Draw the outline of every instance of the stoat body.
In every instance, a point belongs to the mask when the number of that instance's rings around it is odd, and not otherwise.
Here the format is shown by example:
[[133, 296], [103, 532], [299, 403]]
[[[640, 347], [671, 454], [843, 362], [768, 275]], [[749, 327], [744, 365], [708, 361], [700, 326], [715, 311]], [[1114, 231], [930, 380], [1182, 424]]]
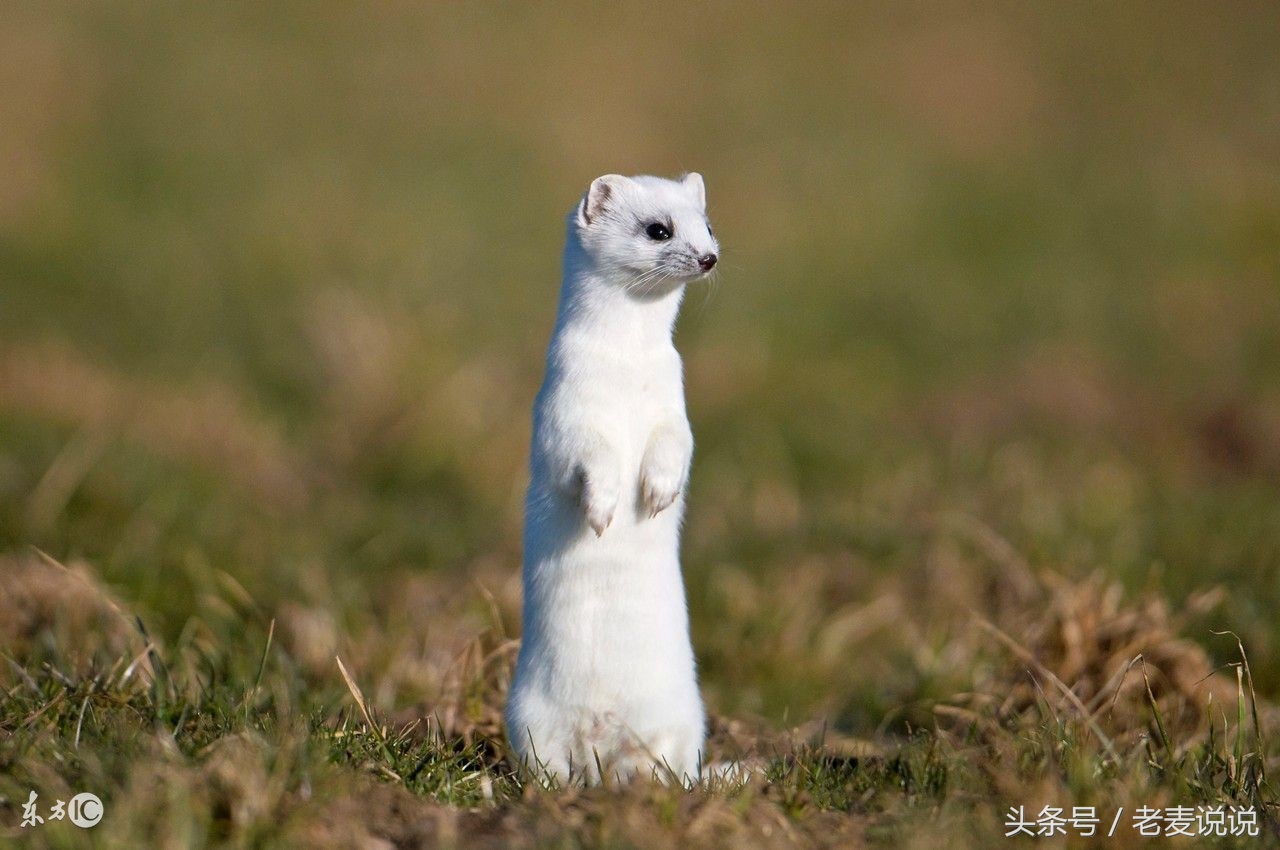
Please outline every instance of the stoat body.
[[699, 774], [706, 721], [697, 683], [679, 555], [679, 536], [693, 440], [686, 414], [681, 361], [671, 336], [686, 284], [707, 275], [718, 260], [718, 246], [707, 219], [703, 178], [691, 173], [679, 180], [608, 175], [596, 179], [569, 216], [558, 315], [547, 355], [545, 378], [534, 406], [529, 485], [526, 502], [523, 565], [523, 640], [506, 712], [508, 739], [519, 759], [536, 774], [560, 779], [622, 777], [653, 772], [688, 783]]

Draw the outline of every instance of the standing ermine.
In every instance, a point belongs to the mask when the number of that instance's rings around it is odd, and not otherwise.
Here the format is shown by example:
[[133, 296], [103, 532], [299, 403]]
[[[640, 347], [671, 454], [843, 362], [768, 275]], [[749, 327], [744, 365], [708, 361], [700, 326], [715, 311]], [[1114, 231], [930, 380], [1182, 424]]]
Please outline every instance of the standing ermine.
[[685, 408], [681, 361], [671, 337], [686, 283], [707, 275], [717, 262], [718, 246], [707, 219], [703, 179], [695, 173], [678, 180], [610, 175], [597, 178], [569, 216], [558, 315], [547, 356], [545, 379], [534, 405], [530, 483], [526, 503], [523, 570], [524, 604], [523, 641], [506, 712], [508, 737], [518, 757], [537, 774], [561, 779], [657, 773], [689, 783], [699, 772], [706, 720], [697, 684], [679, 556], [679, 535], [693, 443]]

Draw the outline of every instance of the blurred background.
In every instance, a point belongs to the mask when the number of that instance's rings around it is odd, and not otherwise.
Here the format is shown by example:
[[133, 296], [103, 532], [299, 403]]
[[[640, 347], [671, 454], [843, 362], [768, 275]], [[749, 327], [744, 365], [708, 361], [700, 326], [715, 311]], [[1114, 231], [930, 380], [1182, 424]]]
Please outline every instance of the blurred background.
[[1280, 690], [1280, 52], [1280, 15], [1274, 3], [802, 5], [21, 2], [7, 5], [0, 31], [0, 549], [85, 562], [159, 633], [179, 642], [220, 597], [279, 619], [284, 647], [331, 679], [333, 658], [396, 652], [369, 698], [387, 709], [429, 699], [443, 668], [411, 661], [452, 651], [492, 621], [518, 632], [519, 535], [531, 406], [554, 313], [565, 212], [599, 173], [704, 173], [724, 263], [716, 285], [691, 288], [678, 332], [697, 447], [684, 549], [697, 649], [711, 708], [785, 724], [816, 716], [863, 734], [920, 701], [966, 688], [953, 635], [1008, 587], [1002, 559], [1076, 580], [1095, 574], [1170, 602], [1222, 589], [1184, 629], [1219, 661], [1236, 653], [1211, 627], [1242, 635], [1262, 694]]

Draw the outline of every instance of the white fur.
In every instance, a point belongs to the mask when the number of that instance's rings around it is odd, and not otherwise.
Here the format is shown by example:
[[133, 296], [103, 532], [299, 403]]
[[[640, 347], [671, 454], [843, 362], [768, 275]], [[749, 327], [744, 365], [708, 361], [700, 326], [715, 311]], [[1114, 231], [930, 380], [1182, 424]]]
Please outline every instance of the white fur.
[[[706, 219], [703, 179], [692, 173], [681, 180], [610, 175], [596, 179], [569, 217], [558, 316], [548, 353], [545, 378], [535, 404], [524, 538], [524, 636], [506, 713], [508, 738], [518, 756], [539, 775], [590, 780], [652, 771], [687, 782], [699, 772], [705, 720], [696, 678], [678, 548], [693, 441], [685, 409], [681, 361], [671, 337], [686, 282], [705, 276], [697, 258], [719, 251]], [[672, 239], [659, 242], [647, 237], [645, 227], [655, 221], [671, 227]]]

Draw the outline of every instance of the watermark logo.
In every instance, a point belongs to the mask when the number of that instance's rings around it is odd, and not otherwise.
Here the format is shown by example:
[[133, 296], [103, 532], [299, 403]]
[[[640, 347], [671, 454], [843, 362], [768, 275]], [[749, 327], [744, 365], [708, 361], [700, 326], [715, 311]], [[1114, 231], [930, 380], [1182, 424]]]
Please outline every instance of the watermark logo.
[[[1259, 826], [1256, 810], [1250, 807], [1171, 807], [1164, 809], [1142, 806], [1134, 811], [1128, 822], [1129, 827], [1143, 837], [1172, 836], [1259, 836]], [[1005, 819], [1006, 837], [1020, 835], [1038, 838], [1072, 833], [1087, 837], [1099, 832], [1100, 821], [1095, 807], [1074, 807], [1068, 815], [1063, 808], [1045, 805], [1039, 813], [1029, 816], [1023, 806], [1010, 807]], [[1118, 807], [1105, 836], [1114, 836], [1121, 825], [1125, 807]]]
[[87, 792], [83, 792], [74, 796], [70, 802], [69, 811], [69, 818], [74, 825], [83, 828], [90, 828], [100, 822], [104, 814], [104, 810], [101, 800], [94, 794]]
[[[106, 812], [101, 799], [93, 793], [81, 792], [72, 797], [69, 803], [59, 799], [48, 809], [47, 820], [51, 822], [66, 819], [79, 828], [91, 828], [100, 822]], [[22, 807], [22, 818], [20, 826], [24, 828], [43, 825], [47, 818], [39, 813], [38, 794], [33, 790]]]

